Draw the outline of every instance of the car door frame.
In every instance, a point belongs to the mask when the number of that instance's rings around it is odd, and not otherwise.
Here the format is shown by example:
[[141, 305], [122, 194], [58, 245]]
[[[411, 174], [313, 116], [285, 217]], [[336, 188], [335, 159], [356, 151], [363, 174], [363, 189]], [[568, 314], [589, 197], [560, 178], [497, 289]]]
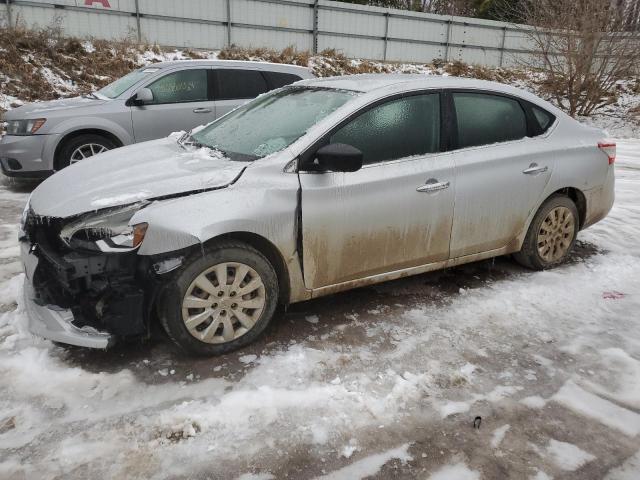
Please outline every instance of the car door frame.
[[[309, 168], [317, 150], [328, 143], [331, 135], [364, 113], [383, 104], [399, 99], [421, 95], [438, 94], [440, 106], [440, 128], [439, 151], [425, 155], [441, 156], [448, 155], [452, 144], [450, 132], [451, 120], [450, 113], [443, 98], [443, 93], [446, 89], [439, 87], [433, 88], [422, 88], [401, 92], [396, 92], [376, 99], [350, 113], [340, 121], [330, 127], [298, 155], [294, 172], [299, 175], [322, 175], [323, 171], [315, 171]], [[444, 268], [450, 260], [450, 256], [442, 260], [432, 262], [384, 272], [338, 283], [319, 287], [311, 287], [306, 285], [303, 228], [302, 181], [300, 187], [297, 217], [298, 229], [298, 245], [302, 274], [306, 288], [311, 290], [313, 298], [361, 286], [373, 284], [406, 276]], [[383, 165], [390, 165], [407, 162], [412, 157], [403, 157], [365, 165], [361, 168], [373, 168]], [[452, 191], [455, 191], [455, 168], [452, 164], [452, 178], [454, 182]], [[451, 226], [453, 223], [453, 208], [451, 214]]]
[[[553, 118], [552, 124], [545, 130], [541, 128], [532, 110], [535, 104], [518, 96], [501, 91], [497, 91], [485, 88], [460, 88], [451, 87], [442, 89], [450, 121], [449, 142], [452, 154], [458, 154], [481, 149], [487, 149], [498, 146], [514, 145], [528, 141], [534, 141], [542, 139], [550, 135], [557, 123], [556, 116], [549, 112]], [[470, 93], [507, 98], [518, 102], [525, 115], [526, 127], [526, 136], [522, 138], [489, 144], [459, 147], [458, 125], [454, 99], [455, 93]], [[467, 259], [473, 257], [486, 258], [518, 251], [527, 229], [534, 214], [546, 192], [555, 162], [552, 158], [549, 175], [545, 187], [541, 189], [539, 198], [531, 205], [532, 209], [524, 216], [521, 228], [514, 230], [512, 240], [506, 244], [496, 248], [487, 249], [465, 253], [454, 250], [454, 237], [456, 225], [456, 212], [454, 208], [454, 221], [452, 229], [451, 248], [451, 264], [466, 263]], [[456, 178], [461, 177], [458, 173], [459, 167], [455, 163]], [[543, 107], [536, 106], [546, 111]]]

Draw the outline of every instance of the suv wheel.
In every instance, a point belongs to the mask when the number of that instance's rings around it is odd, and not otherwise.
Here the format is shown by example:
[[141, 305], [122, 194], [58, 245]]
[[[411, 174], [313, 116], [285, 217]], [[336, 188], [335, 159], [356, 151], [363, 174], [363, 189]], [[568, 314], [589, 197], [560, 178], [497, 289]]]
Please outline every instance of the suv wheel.
[[579, 228], [579, 216], [575, 204], [570, 198], [560, 195], [553, 195], [540, 208], [536, 214], [530, 226], [524, 241], [521, 251], [513, 255], [516, 261], [526, 267], [537, 270], [541, 270], [553, 267], [564, 262], [574, 246]]
[[263, 332], [273, 317], [278, 301], [278, 282], [274, 268], [264, 256], [251, 246], [237, 242], [225, 242], [218, 244], [204, 255], [197, 254], [187, 261], [185, 267], [168, 288], [160, 307], [159, 317], [168, 335], [177, 345], [190, 353], [200, 355], [216, 355], [230, 352], [251, 343]]
[[107, 151], [112, 149], [117, 148], [113, 141], [101, 135], [95, 134], [83, 134], [73, 138], [65, 143], [60, 152], [56, 164], [56, 171], [65, 167], [90, 157]]

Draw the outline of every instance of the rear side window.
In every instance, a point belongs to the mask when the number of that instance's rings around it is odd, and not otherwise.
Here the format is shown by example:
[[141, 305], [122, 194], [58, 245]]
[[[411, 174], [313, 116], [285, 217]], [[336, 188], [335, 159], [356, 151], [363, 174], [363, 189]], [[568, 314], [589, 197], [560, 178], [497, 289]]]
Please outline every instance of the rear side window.
[[228, 69], [219, 69], [215, 71], [216, 83], [216, 99], [222, 100], [229, 99], [247, 99], [254, 98], [263, 93], [269, 90], [265, 79], [261, 72], [256, 70]]
[[540, 134], [545, 132], [552, 125], [555, 118], [552, 114], [536, 106], [532, 106], [531, 108], [540, 128]]
[[266, 71], [262, 72], [267, 76], [269, 82], [272, 89], [279, 88], [293, 83], [297, 81], [301, 80], [301, 77], [293, 74], [278, 72], [270, 72]]
[[207, 70], [203, 69], [188, 69], [165, 75], [148, 86], [153, 93], [154, 97], [152, 104], [157, 104], [178, 103], [204, 101], [208, 101], [208, 79]]
[[496, 143], [520, 139], [527, 135], [527, 126], [525, 113], [519, 102], [513, 99], [496, 95], [472, 93], [454, 93], [453, 98], [457, 120], [458, 136], [458, 148], [462, 148]]
[[363, 164], [369, 164], [439, 151], [440, 125], [440, 112], [439, 93], [412, 96], [390, 101], [370, 109], [342, 127], [331, 136], [330, 143], [344, 143], [354, 146], [363, 152]]

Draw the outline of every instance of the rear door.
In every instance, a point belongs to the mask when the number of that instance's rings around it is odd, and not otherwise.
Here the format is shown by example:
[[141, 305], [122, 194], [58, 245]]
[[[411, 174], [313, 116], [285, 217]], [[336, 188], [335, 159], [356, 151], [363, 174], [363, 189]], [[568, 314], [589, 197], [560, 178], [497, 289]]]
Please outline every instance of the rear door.
[[183, 130], [187, 131], [197, 126], [211, 122], [215, 119], [215, 107], [210, 86], [210, 67], [191, 67], [172, 71], [145, 86], [153, 91], [154, 98], [153, 102], [140, 106], [131, 106], [133, 128], [136, 143], [164, 137], [173, 132]]
[[448, 259], [454, 196], [453, 164], [450, 155], [440, 152], [440, 93], [422, 93], [415, 95], [388, 99], [349, 119], [316, 145], [312, 151], [327, 143], [345, 143], [356, 147], [364, 153], [364, 167], [356, 172], [300, 172], [304, 271], [305, 284], [309, 288], [318, 288], [383, 273]]
[[508, 246], [525, 227], [528, 216], [538, 204], [552, 173], [554, 162], [543, 137], [537, 135], [539, 128], [534, 128], [531, 111], [525, 102], [510, 96], [476, 90], [472, 91], [453, 91], [447, 94], [448, 102], [453, 114], [455, 148], [452, 153], [456, 171], [455, 211], [451, 239], [451, 258], [498, 249]]
[[266, 77], [260, 70], [255, 70], [239, 68], [213, 68], [213, 88], [215, 99], [215, 116], [218, 118], [224, 115], [238, 106], [243, 104], [261, 94], [270, 90]]

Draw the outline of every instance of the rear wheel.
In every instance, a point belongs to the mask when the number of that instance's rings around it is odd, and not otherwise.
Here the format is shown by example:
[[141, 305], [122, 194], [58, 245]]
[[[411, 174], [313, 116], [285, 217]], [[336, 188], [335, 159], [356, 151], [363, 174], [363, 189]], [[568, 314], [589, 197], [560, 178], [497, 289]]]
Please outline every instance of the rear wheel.
[[187, 261], [186, 267], [170, 287], [161, 306], [160, 317], [163, 325], [170, 338], [179, 346], [190, 353], [201, 355], [218, 355], [238, 349], [255, 340], [265, 329], [273, 317], [277, 305], [278, 293], [278, 282], [274, 268], [262, 254], [249, 245], [233, 242], [223, 242], [212, 248], [203, 256], [199, 253]]
[[531, 269], [540, 270], [550, 268], [562, 263], [567, 259], [575, 243], [579, 227], [579, 216], [575, 204], [570, 198], [560, 195], [553, 195], [540, 208], [536, 214], [529, 228], [520, 252], [514, 254], [514, 258], [521, 264]]
[[83, 134], [72, 138], [65, 143], [59, 153], [56, 163], [56, 170], [59, 170], [74, 163], [76, 163], [90, 157], [108, 151], [118, 146], [110, 139], [98, 134]]

